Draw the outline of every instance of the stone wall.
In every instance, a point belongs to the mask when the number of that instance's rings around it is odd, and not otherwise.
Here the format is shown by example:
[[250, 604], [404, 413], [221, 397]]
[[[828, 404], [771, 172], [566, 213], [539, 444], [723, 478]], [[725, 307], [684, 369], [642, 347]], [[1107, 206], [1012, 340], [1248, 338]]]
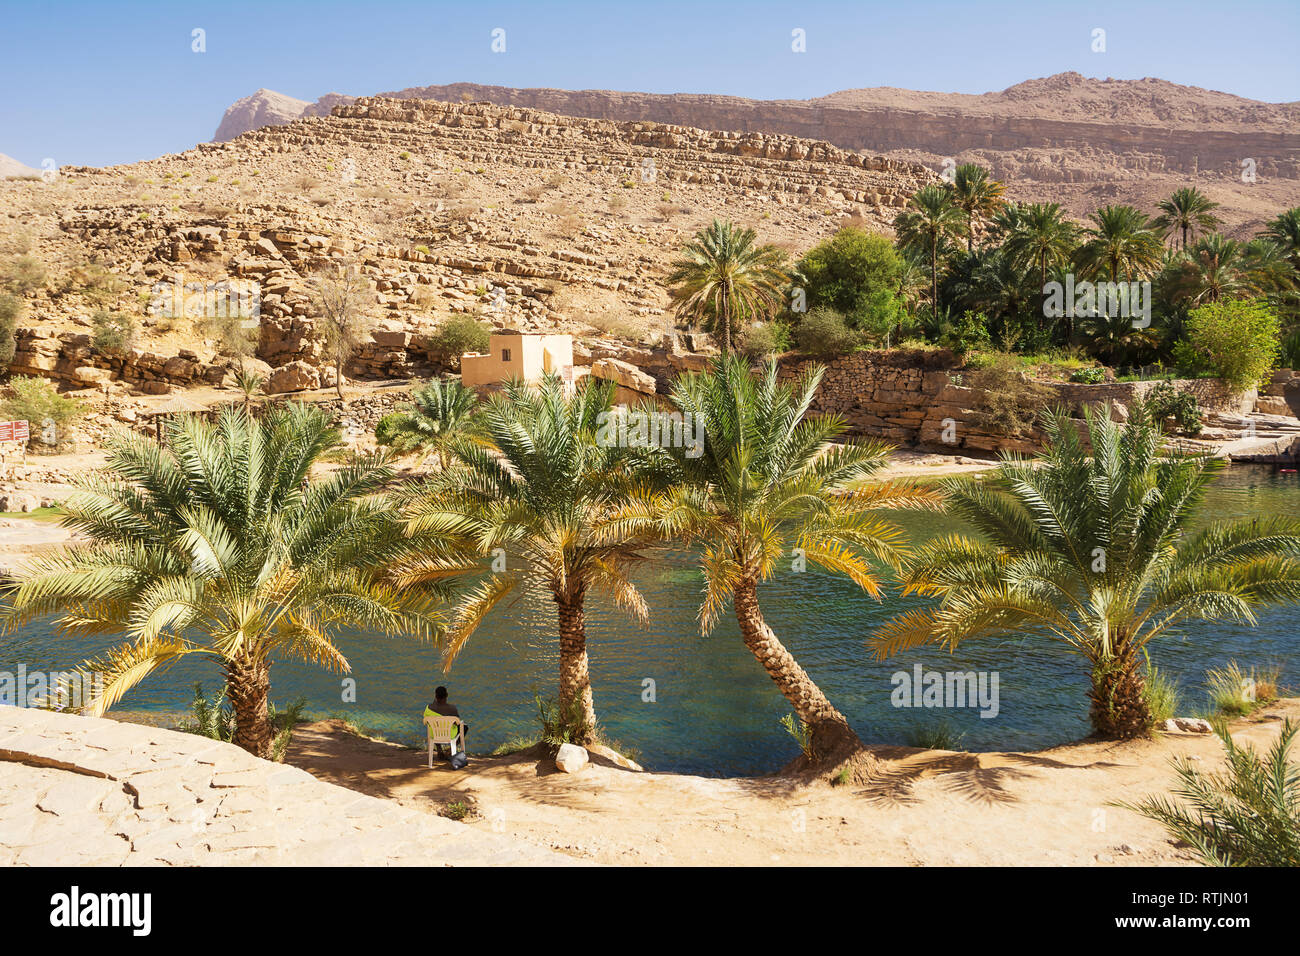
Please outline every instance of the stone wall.
[[132, 348], [119, 355], [109, 355], [97, 352], [92, 348], [90, 334], [70, 332], [57, 333], [38, 328], [19, 328], [15, 330], [16, 352], [8, 368], [12, 374], [41, 376], [65, 383], [75, 388], [97, 387], [117, 379], [146, 393], [165, 394], [173, 386], [213, 385], [219, 383], [226, 373], [225, 363], [215, 364], [214, 357], [183, 348], [173, 355], [161, 355], [139, 348]]
[[[918, 445], [949, 453], [960, 450], [977, 453], [1012, 451], [1031, 453], [1039, 448], [1043, 436], [1040, 431], [1015, 439], [981, 427], [977, 411], [979, 391], [968, 384], [973, 374], [961, 368], [959, 359], [947, 350], [860, 351], [825, 363], [826, 369], [812, 407], [815, 412], [838, 414], [846, 420], [851, 435], [883, 437], [904, 445]], [[1119, 415], [1150, 392], [1159, 382], [1108, 383], [1095, 385], [1042, 381], [1056, 395], [1052, 404], [1063, 407], [1074, 417], [1081, 417], [1085, 407], [1111, 402]], [[1174, 380], [1172, 384], [1179, 390], [1193, 393], [1206, 412], [1248, 413], [1255, 403], [1255, 392], [1233, 398], [1220, 379]], [[816, 364], [809, 359], [785, 364], [781, 370], [782, 381], [792, 381]]]

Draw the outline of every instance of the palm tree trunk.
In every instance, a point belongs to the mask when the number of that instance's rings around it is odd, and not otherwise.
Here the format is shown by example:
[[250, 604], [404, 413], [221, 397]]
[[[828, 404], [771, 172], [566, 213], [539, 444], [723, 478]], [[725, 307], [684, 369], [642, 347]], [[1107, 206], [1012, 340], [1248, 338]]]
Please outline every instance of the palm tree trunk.
[[729, 354], [731, 349], [731, 336], [728, 289], [724, 283], [720, 289], [722, 345], [722, 351], [724, 355]]
[[1104, 739], [1125, 740], [1148, 735], [1151, 728], [1152, 717], [1145, 691], [1145, 679], [1137, 652], [1127, 641], [1119, 641], [1111, 657], [1093, 663], [1090, 717], [1094, 734]]
[[932, 241], [932, 297], [931, 301], [932, 307], [932, 316], [937, 317], [937, 235]]
[[585, 744], [593, 740], [596, 723], [586, 644], [584, 607], [585, 588], [554, 591], [559, 620], [560, 658], [559, 700], [561, 720], [568, 724], [573, 743]]
[[235, 721], [234, 744], [256, 756], [269, 759], [274, 734], [269, 718], [268, 705], [270, 685], [268, 660], [244, 657], [226, 663], [226, 680], [227, 694], [234, 711]]
[[[1040, 306], [1038, 320], [1037, 324], [1040, 331], [1042, 330], [1046, 311], [1046, 302], [1047, 298], [1046, 285], [1046, 253], [1041, 256], [1040, 263]], [[1068, 307], [1064, 310], [1068, 316], [1070, 309]]]
[[865, 754], [862, 743], [845, 718], [830, 702], [766, 623], [757, 599], [756, 581], [747, 578], [736, 586], [733, 600], [735, 612], [744, 642], [775, 683], [809, 733], [808, 763], [815, 768], [837, 765], [852, 756]]

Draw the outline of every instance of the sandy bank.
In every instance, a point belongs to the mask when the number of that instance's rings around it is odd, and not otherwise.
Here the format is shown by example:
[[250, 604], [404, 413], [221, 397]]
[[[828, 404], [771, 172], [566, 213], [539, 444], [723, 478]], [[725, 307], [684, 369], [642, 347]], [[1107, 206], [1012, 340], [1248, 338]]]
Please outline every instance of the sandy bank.
[[[465, 825], [508, 835], [585, 860], [616, 864], [721, 865], [1196, 865], [1191, 851], [1174, 845], [1159, 825], [1108, 803], [1167, 792], [1174, 778], [1169, 759], [1183, 754], [1210, 770], [1222, 765], [1222, 747], [1214, 736], [1178, 734], [1124, 744], [1085, 742], [1033, 753], [959, 753], [881, 748], [886, 768], [877, 782], [868, 788], [798, 787], [780, 778], [712, 778], [625, 770], [599, 760], [574, 777], [556, 772], [551, 762], [527, 757], [474, 757], [466, 771], [456, 772], [439, 763], [427, 770], [425, 753], [352, 735], [340, 721], [322, 721], [299, 727], [286, 761], [326, 781], [432, 813], [455, 801], [472, 805], [477, 813]], [[1234, 738], [1263, 747], [1276, 738], [1284, 717], [1300, 718], [1300, 698], [1281, 701], [1234, 725]]]

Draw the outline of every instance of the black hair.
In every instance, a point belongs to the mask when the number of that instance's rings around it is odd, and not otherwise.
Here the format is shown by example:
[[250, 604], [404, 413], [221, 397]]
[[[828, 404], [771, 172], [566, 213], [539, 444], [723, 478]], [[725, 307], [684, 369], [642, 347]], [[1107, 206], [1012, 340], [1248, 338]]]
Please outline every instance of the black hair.
[[448, 695], [447, 687], [443, 686], [438, 686], [435, 691], [435, 699], [439, 701], [443, 701], [447, 699]]

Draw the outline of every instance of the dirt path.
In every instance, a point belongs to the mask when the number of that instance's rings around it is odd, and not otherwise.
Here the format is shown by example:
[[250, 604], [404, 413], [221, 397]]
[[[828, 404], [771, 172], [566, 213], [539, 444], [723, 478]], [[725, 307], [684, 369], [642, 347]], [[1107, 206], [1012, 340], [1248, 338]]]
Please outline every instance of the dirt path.
[[[1184, 754], [1209, 770], [1222, 765], [1221, 746], [1213, 736], [1178, 734], [1127, 744], [1081, 743], [1034, 753], [956, 753], [895, 748], [880, 749], [886, 768], [876, 784], [866, 789], [842, 789], [820, 784], [802, 788], [776, 778], [715, 778], [628, 771], [599, 758], [578, 775], [559, 774], [551, 761], [527, 757], [473, 758], [467, 771], [453, 772], [442, 762], [427, 770], [425, 753], [352, 735], [340, 721], [322, 721], [299, 727], [286, 761], [330, 782], [434, 813], [453, 802], [465, 802], [477, 811], [467, 825], [504, 833], [587, 860], [613, 864], [726, 865], [1191, 865], [1196, 861], [1189, 851], [1174, 846], [1158, 825], [1108, 803], [1167, 792], [1174, 777], [1169, 758]], [[1287, 699], [1234, 726], [1234, 738], [1263, 747], [1276, 738], [1283, 717], [1300, 718], [1300, 699]]]

